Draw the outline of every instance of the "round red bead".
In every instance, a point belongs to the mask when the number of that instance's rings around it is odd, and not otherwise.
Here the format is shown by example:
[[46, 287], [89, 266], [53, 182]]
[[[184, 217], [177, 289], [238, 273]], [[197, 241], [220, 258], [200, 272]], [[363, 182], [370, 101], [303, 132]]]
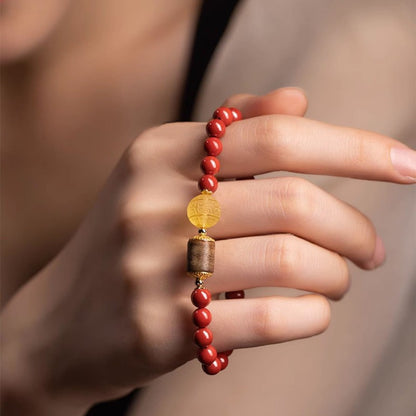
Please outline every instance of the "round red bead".
[[212, 156], [206, 156], [201, 162], [201, 168], [205, 174], [210, 175], [214, 175], [218, 173], [220, 168], [220, 163], [218, 159], [216, 157]]
[[214, 137], [211, 137], [207, 138], [204, 144], [204, 147], [207, 154], [211, 156], [217, 156], [222, 152], [223, 146], [221, 140], [218, 139]]
[[226, 292], [225, 295], [226, 299], [241, 299], [245, 298], [245, 294], [244, 290], [240, 290], [238, 291], [234, 291]]
[[196, 289], [192, 292], [191, 297], [192, 302], [196, 307], [200, 308], [204, 308], [209, 304], [211, 300], [211, 296], [210, 292], [206, 289]]
[[230, 356], [233, 352], [233, 350], [226, 350], [228, 351], [221, 352], [221, 354], [225, 354], [226, 356]]
[[216, 349], [211, 345], [207, 345], [209, 346], [199, 349], [198, 354], [198, 358], [201, 363], [208, 365], [215, 361], [217, 357], [217, 353]]
[[221, 370], [224, 370], [228, 365], [228, 356], [226, 354], [222, 353], [221, 353], [219, 354], [218, 355], [218, 359], [220, 360], [221, 364]]
[[214, 175], [205, 175], [200, 178], [200, 179], [198, 184], [201, 191], [203, 190], [207, 190], [212, 192], [216, 191], [218, 186], [218, 182]]
[[216, 119], [212, 119], [207, 123], [206, 130], [208, 135], [211, 136], [219, 138], [223, 137], [225, 133], [226, 127], [223, 121]]
[[193, 313], [193, 321], [196, 326], [200, 328], [203, 328], [209, 325], [212, 319], [212, 316], [209, 310], [205, 308], [198, 308], [200, 309], [196, 309]]
[[224, 122], [225, 126], [229, 125], [234, 121], [233, 116], [233, 115], [230, 109], [225, 107], [218, 107], [213, 114], [213, 119], [218, 119]]
[[213, 339], [213, 335], [211, 331], [207, 328], [201, 328], [194, 332], [194, 340], [197, 345], [201, 347], [205, 347], [211, 344]]
[[206, 373], [209, 375], [213, 375], [218, 374], [221, 370], [221, 363], [219, 359], [217, 357], [217, 359], [213, 361], [210, 365], [202, 365], [202, 367], [205, 373]]
[[231, 107], [230, 110], [232, 114], [233, 118], [233, 121], [238, 121], [242, 119], [242, 115], [240, 111], [236, 108]]

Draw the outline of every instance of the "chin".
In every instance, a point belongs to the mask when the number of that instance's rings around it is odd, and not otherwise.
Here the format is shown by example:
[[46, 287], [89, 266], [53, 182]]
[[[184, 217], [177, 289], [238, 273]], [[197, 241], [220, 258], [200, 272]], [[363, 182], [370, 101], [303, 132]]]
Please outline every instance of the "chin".
[[30, 0], [1, 0], [0, 7], [0, 63], [5, 64], [21, 60], [33, 53], [41, 47], [53, 32], [57, 25], [64, 15], [70, 0], [42, 0], [41, 2]]

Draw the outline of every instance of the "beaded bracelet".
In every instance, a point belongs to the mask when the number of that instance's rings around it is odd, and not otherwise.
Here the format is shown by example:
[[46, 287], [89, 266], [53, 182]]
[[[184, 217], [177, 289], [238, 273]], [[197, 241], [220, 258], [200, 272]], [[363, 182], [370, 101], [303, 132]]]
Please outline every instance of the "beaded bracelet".
[[[220, 164], [218, 159], [223, 147], [220, 139], [224, 136], [226, 128], [233, 122], [243, 119], [241, 113], [237, 108], [220, 107], [214, 112], [213, 117], [206, 125], [208, 137], [205, 141], [204, 146], [207, 156], [201, 161], [201, 168], [204, 173], [198, 183], [201, 193], [191, 200], [187, 208], [187, 215], [190, 222], [198, 228], [198, 234], [188, 240], [187, 263], [187, 269], [188, 275], [195, 279], [196, 288], [192, 293], [191, 298], [192, 302], [197, 308], [192, 315], [194, 324], [198, 327], [194, 334], [194, 340], [199, 348], [197, 356], [205, 373], [213, 376], [228, 366], [228, 358], [232, 350], [218, 353], [212, 344], [213, 338], [212, 332], [207, 328], [212, 319], [210, 311], [206, 308], [211, 300], [211, 294], [204, 286], [204, 281], [214, 273], [215, 251], [215, 240], [207, 235], [207, 229], [213, 226], [219, 221], [221, 212], [219, 204], [212, 195], [217, 189], [218, 183], [215, 175], [219, 172]], [[237, 299], [244, 298], [244, 290], [229, 292], [225, 294], [226, 299]]]

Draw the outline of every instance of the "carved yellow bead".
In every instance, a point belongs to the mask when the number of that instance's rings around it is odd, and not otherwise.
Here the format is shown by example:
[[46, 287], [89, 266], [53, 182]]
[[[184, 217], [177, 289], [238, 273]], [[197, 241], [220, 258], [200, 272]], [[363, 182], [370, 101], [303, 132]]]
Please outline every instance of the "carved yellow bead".
[[221, 212], [219, 203], [216, 200], [212, 195], [212, 194], [204, 190], [201, 194], [192, 199], [188, 205], [187, 210], [187, 216], [190, 222], [195, 226], [200, 229], [205, 229], [209, 228], [213, 226], [219, 221]]

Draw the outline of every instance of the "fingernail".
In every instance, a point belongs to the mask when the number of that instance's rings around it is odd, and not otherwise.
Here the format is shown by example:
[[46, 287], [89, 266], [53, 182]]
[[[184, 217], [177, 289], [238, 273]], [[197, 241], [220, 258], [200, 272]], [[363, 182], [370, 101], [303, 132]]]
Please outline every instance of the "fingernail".
[[378, 236], [377, 235], [374, 253], [372, 259], [368, 261], [364, 264], [364, 268], [368, 270], [371, 270], [379, 266], [384, 262], [385, 258], [385, 250], [384, 245], [380, 237]]
[[382, 240], [379, 236], [377, 236], [376, 241], [375, 249], [373, 257], [373, 260], [372, 260], [376, 267], [380, 266], [384, 261], [385, 259], [385, 249], [384, 244]]
[[393, 166], [397, 170], [399, 174], [405, 177], [411, 181], [416, 182], [416, 151], [406, 148], [391, 148], [390, 155]]

